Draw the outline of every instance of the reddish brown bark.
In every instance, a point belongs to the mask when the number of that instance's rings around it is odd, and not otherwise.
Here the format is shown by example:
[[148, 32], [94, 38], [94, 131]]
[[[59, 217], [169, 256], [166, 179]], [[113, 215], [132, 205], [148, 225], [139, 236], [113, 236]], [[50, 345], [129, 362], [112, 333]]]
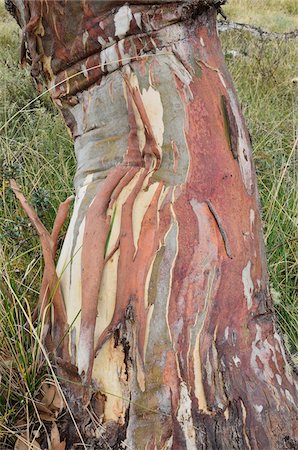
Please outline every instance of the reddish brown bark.
[[[32, 62], [32, 75], [42, 74], [48, 81], [53, 99], [61, 110], [74, 138], [78, 164], [74, 212], [57, 268], [66, 312], [64, 329], [70, 327], [69, 346], [58, 362], [58, 374], [69, 375], [77, 384], [65, 383], [65, 390], [90, 448], [121, 448], [122, 444], [134, 449], [264, 449], [295, 448], [296, 392], [294, 375], [275, 325], [269, 290], [250, 140], [229, 74], [226, 69], [216, 30], [216, 1], [98, 1], [14, 0]], [[87, 427], [84, 407], [96, 410], [100, 426]], [[60, 430], [70, 449], [78, 439], [68, 430]], [[62, 361], [69, 351], [71, 364]], [[58, 317], [54, 309], [53, 326]]]

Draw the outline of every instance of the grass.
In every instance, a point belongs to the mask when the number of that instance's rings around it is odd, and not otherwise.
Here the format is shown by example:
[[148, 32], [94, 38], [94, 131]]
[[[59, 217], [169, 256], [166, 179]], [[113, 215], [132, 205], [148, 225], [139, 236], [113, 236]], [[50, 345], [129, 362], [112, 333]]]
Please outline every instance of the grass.
[[[36, 406], [45, 379], [51, 378], [51, 368], [39, 344], [42, 331], [42, 323], [32, 328], [32, 312], [37, 300], [42, 274], [42, 260], [39, 240], [8, 186], [8, 180], [13, 176], [21, 186], [26, 196], [34, 205], [47, 228], [51, 228], [59, 203], [72, 193], [72, 184], [75, 168], [73, 145], [59, 115], [46, 94], [18, 114], [0, 134], [1, 153], [0, 198], [2, 215], [0, 223], [1, 247], [0, 269], [3, 276], [0, 280], [2, 290], [0, 301], [0, 378], [0, 443], [4, 445], [3, 449], [13, 448], [16, 433], [26, 431], [26, 417], [37, 431], [41, 426], [40, 415]], [[296, 58], [296, 44], [292, 42], [264, 41], [251, 37], [248, 33], [233, 31], [222, 34], [222, 42], [229, 68], [233, 76], [253, 140], [254, 156], [258, 178], [271, 287], [280, 328], [293, 355], [297, 358], [298, 330], [297, 306], [295, 302], [297, 239], [295, 217], [297, 204], [295, 165], [297, 158], [294, 147], [297, 136], [297, 99], [298, 87], [290, 81], [298, 75], [294, 62]], [[38, 95], [28, 72], [20, 70], [18, 64], [19, 30], [0, 2], [0, 72], [1, 76], [0, 95], [0, 126]], [[231, 0], [224, 10], [230, 19], [263, 26], [273, 31], [289, 31], [297, 26], [297, 1]]]
[[[0, 450], [12, 449], [17, 435], [26, 433], [28, 418], [31, 427], [38, 431], [41, 426], [40, 413], [36, 405], [41, 396], [42, 386], [46, 379], [52, 379], [51, 368], [39, 344], [42, 331], [42, 323], [32, 325], [32, 316], [42, 278], [42, 260], [39, 239], [8, 186], [8, 181], [11, 177], [15, 178], [47, 227], [51, 229], [58, 205], [72, 193], [72, 184], [75, 166], [75, 160], [72, 142], [57, 111], [52, 105], [48, 94], [33, 103], [13, 120], [0, 134], [0, 204], [1, 212], [0, 229], [1, 245], [0, 268], [1, 273], [0, 284], [2, 289], [0, 299]], [[0, 6], [0, 71], [1, 75], [0, 96], [0, 127], [12, 116], [38, 95], [28, 71], [20, 70], [18, 63], [19, 49], [19, 31], [13, 20], [6, 12], [1, 1]]]
[[282, 32], [292, 31], [293, 29], [298, 28], [298, 4], [297, 0], [228, 0], [223, 9], [230, 20], [258, 26], [269, 31]]

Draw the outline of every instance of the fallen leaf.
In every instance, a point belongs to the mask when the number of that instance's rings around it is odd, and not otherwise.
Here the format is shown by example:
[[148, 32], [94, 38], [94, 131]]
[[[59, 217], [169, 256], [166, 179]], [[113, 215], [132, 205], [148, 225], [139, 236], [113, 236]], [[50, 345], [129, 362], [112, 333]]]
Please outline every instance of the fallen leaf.
[[[37, 407], [41, 412], [48, 413], [52, 412], [53, 413], [58, 412], [56, 411], [61, 412], [64, 406], [64, 403], [59, 391], [55, 385], [54, 384], [44, 383], [42, 387], [43, 396], [39, 404], [44, 406], [37, 406]], [[47, 408], [47, 410], [44, 409]]]
[[61, 442], [60, 440], [60, 436], [58, 428], [56, 424], [57, 423], [54, 423], [51, 430], [51, 450], [65, 450], [66, 443], [65, 441]]
[[41, 413], [52, 414], [52, 411], [46, 406], [42, 403], [40, 402], [36, 402], [36, 406], [37, 410]]
[[[41, 450], [41, 448], [37, 441], [34, 440], [32, 443], [28, 442], [27, 436], [24, 434], [19, 436], [18, 437], [14, 447], [14, 450]], [[65, 450], [59, 448], [56, 450]]]
[[60, 436], [58, 428], [56, 423], [53, 423], [53, 425], [51, 431], [51, 445], [54, 446], [60, 443]]
[[53, 400], [51, 406], [50, 404], [51, 409], [55, 409], [61, 412], [64, 406], [64, 403], [60, 393], [56, 388], [56, 392]]
[[15, 450], [28, 450], [29, 447], [28, 446], [24, 441], [24, 437], [23, 439], [19, 437], [18, 437], [15, 444], [14, 449]]
[[51, 405], [52, 401], [53, 402], [56, 392], [56, 386], [51, 384], [45, 383], [43, 383], [42, 388], [42, 390], [44, 394], [42, 398], [41, 403], [45, 404], [47, 406]]
[[59, 442], [61, 443], [56, 446], [51, 448], [51, 450], [65, 450], [66, 444], [66, 443], [64, 440], [63, 442]]
[[40, 414], [39, 412], [40, 419], [44, 422], [54, 422], [56, 419], [54, 415], [52, 413], [50, 414], [45, 413], [41, 412]]

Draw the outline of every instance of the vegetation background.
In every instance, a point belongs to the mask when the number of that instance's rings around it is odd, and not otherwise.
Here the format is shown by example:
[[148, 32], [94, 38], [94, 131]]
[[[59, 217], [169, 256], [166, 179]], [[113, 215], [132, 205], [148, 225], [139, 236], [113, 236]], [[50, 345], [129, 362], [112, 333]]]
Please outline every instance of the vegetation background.
[[[42, 387], [45, 381], [54, 383], [52, 369], [46, 360], [40, 340], [43, 323], [33, 323], [32, 316], [42, 277], [42, 260], [39, 240], [9, 188], [9, 178], [15, 178], [47, 227], [51, 229], [58, 206], [73, 190], [72, 184], [75, 168], [75, 157], [72, 142], [58, 112], [52, 105], [48, 93], [39, 97], [28, 70], [20, 70], [18, 62], [20, 42], [19, 29], [14, 21], [5, 10], [3, 0], [0, 0], [0, 205], [1, 212], [0, 231], [1, 240], [0, 263], [0, 450], [13, 448], [16, 436], [28, 428], [28, 423], [36, 422], [37, 430], [43, 426], [39, 403], [43, 392]], [[233, 76], [243, 109], [252, 137], [261, 203], [271, 287], [279, 326], [294, 360], [298, 361], [298, 321], [295, 288], [297, 284], [297, 235], [295, 221], [297, 217], [297, 180], [295, 174], [295, 165], [297, 161], [298, 111], [297, 96], [298, 90], [297, 41], [271, 40], [256, 38], [243, 31], [228, 31], [221, 34], [222, 43], [228, 66]], [[298, 2], [294, 0], [230, 0], [223, 10], [230, 20], [257, 25], [268, 30], [280, 32], [290, 31], [298, 27]]]

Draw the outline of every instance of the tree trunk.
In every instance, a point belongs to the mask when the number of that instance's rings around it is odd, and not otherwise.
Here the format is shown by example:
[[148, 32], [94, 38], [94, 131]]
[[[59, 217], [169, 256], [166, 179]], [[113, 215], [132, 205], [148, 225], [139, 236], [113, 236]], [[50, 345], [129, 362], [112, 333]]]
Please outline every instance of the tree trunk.
[[[23, 57], [30, 55], [33, 77], [41, 74], [47, 79], [54, 102], [58, 105], [73, 136], [78, 165], [75, 180], [76, 195], [73, 213], [57, 267], [61, 287], [55, 289], [50, 329], [46, 339], [49, 351], [54, 348], [58, 374], [88, 448], [165, 449], [276, 449], [295, 448], [296, 391], [293, 372], [276, 328], [269, 290], [256, 184], [249, 137], [230, 76], [226, 68], [216, 29], [216, 13], [221, 1], [190, 0], [171, 2], [165, 0], [103, 1], [13, 0], [15, 13], [24, 31]], [[74, 448], [79, 439], [67, 414], [60, 424], [61, 439], [67, 438], [67, 448]], [[55, 285], [50, 261], [46, 266], [43, 288], [43, 302]], [[97, 415], [97, 422], [90, 422], [90, 414]], [[53, 261], [55, 251], [50, 250]]]

